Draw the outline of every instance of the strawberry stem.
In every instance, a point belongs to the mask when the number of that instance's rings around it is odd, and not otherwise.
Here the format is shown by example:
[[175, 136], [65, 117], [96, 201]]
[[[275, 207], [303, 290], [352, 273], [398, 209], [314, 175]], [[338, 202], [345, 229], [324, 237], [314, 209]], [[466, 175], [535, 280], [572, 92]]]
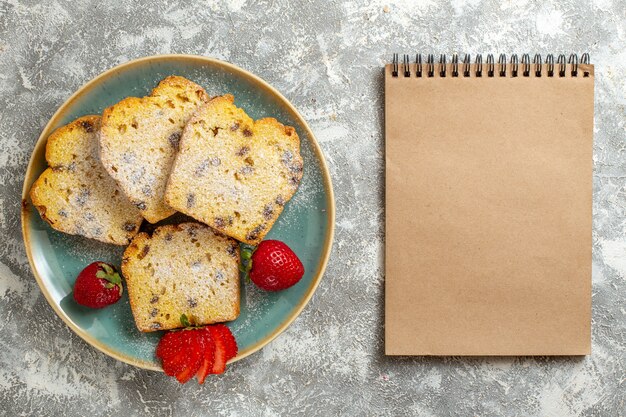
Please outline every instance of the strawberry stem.
[[191, 327], [191, 325], [186, 314], [182, 314], [180, 317], [180, 321], [183, 326], [186, 327]]
[[100, 269], [96, 273], [96, 277], [108, 281], [105, 285], [106, 288], [113, 288], [114, 286], [118, 286], [120, 295], [121, 296], [123, 291], [122, 282], [120, 274], [111, 266], [105, 263], [100, 262], [98, 265]]
[[256, 247], [246, 244], [241, 244], [241, 263], [239, 266], [240, 271], [244, 274], [244, 278], [248, 281], [250, 280], [249, 273], [252, 268], [252, 258], [251, 260], [253, 254], [256, 249]]

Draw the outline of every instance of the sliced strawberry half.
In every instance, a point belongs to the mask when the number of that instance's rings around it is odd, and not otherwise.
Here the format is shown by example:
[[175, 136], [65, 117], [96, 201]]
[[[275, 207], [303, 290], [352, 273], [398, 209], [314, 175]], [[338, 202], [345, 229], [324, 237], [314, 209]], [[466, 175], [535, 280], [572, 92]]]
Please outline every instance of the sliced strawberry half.
[[161, 359], [163, 369], [166, 374], [170, 376], [176, 375], [184, 370], [187, 364], [189, 352], [188, 348], [189, 340], [187, 332], [178, 331], [166, 333], [160, 340], [156, 350], [156, 356]]
[[204, 338], [200, 329], [196, 329], [192, 330], [185, 330], [184, 333], [188, 333], [187, 337], [189, 341], [189, 344], [187, 348], [188, 354], [185, 366], [180, 372], [176, 374], [176, 379], [183, 384], [190, 380], [198, 371], [203, 361], [204, 357], [203, 353], [205, 349]]
[[188, 352], [182, 350], [180, 353], [174, 356], [167, 359], [162, 359], [162, 367], [166, 375], [170, 376], [174, 376], [180, 373], [186, 368], [187, 364], [187, 360]]
[[199, 384], [203, 384], [205, 379], [210, 372], [213, 368], [215, 356], [215, 344], [208, 328], [203, 328], [205, 329], [201, 329], [202, 335], [204, 338], [204, 352], [203, 361], [196, 375]]
[[220, 374], [224, 373], [226, 365], [226, 347], [222, 335], [222, 333], [217, 326], [209, 326], [206, 328], [210, 333], [215, 347], [214, 362], [212, 368], [209, 373], [214, 374]]
[[188, 343], [186, 336], [183, 332], [177, 331], [171, 331], [173, 332], [168, 332], [164, 335], [163, 335], [158, 344], [156, 350], [156, 357], [160, 359], [165, 359], [176, 356], [185, 349], [185, 343]]
[[235, 339], [232, 333], [226, 325], [220, 324], [213, 326], [220, 331], [225, 348], [226, 354], [226, 361], [228, 361], [236, 356], [238, 351], [238, 347]]

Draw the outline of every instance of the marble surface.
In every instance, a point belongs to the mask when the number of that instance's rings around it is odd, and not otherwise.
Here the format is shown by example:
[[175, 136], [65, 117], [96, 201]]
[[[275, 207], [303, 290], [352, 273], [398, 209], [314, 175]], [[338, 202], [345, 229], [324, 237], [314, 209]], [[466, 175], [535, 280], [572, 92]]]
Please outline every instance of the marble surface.
[[[537, 2], [526, 0], [378, 0], [361, 2], [274, 0], [196, 1], [0, 0], [0, 232], [4, 239], [0, 251], [0, 415], [211, 415], [234, 416], [324, 415], [482, 415], [513, 416], [626, 415], [626, 147], [625, 143], [626, 3], [622, 0], [570, 0]], [[29, 269], [21, 237], [19, 218], [22, 181], [31, 150], [42, 128], [57, 107], [85, 82], [114, 65], [137, 57], [166, 53], [192, 53], [230, 61], [264, 78], [291, 100], [311, 125], [327, 157], [334, 182], [337, 207], [336, 241], [325, 278], [305, 311], [284, 334], [260, 352], [231, 366], [225, 375], [209, 379], [203, 387], [193, 383], [182, 386], [163, 374], [135, 369], [101, 354], [73, 334], [48, 306]], [[382, 328], [383, 203], [382, 66], [393, 52], [418, 52], [590, 53], [596, 68], [596, 103], [594, 161], [593, 302], [593, 355], [582, 358], [384, 358]]]

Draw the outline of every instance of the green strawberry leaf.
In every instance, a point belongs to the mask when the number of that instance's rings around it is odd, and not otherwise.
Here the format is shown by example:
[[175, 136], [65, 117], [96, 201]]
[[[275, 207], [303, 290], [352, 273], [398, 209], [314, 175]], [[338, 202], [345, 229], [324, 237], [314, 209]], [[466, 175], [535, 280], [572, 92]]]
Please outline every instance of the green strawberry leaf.
[[98, 265], [101, 269], [96, 272], [96, 277], [102, 279], [106, 280], [105, 288], [109, 289], [115, 287], [113, 286], [118, 286], [120, 295], [121, 296], [123, 292], [122, 280], [120, 275], [114, 268], [109, 265], [105, 263], [99, 263]]
[[186, 315], [184, 314], [182, 314], [180, 318], [180, 320], [181, 324], [185, 327], [190, 327], [191, 325]]
[[250, 282], [249, 272], [251, 271], [252, 267], [252, 258], [251, 260], [253, 254], [257, 247], [250, 245], [246, 244], [242, 244], [240, 252], [241, 254], [241, 262], [239, 266], [239, 270], [244, 274], [244, 279], [248, 282]]

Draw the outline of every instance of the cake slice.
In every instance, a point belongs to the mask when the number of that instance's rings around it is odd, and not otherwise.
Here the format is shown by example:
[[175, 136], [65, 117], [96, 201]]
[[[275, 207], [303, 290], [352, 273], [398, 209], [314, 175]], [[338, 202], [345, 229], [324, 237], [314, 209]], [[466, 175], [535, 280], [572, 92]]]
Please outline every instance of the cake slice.
[[103, 111], [100, 143], [101, 147], [101, 160], [109, 174], [115, 179], [125, 193], [149, 222], [155, 223], [171, 215], [176, 211], [166, 205], [163, 198], [168, 175], [178, 147], [183, 128], [197, 108], [208, 100], [208, 96], [202, 87], [182, 77], [170, 76], [161, 81], [149, 96], [141, 98], [129, 97]]
[[220, 234], [205, 225], [194, 223], [183, 223], [178, 225], [159, 226], [151, 235], [142, 232], [135, 237], [124, 253], [121, 267], [126, 283], [132, 312], [138, 329], [143, 332], [181, 328], [180, 315], [185, 314], [193, 326], [233, 320], [238, 317], [240, 306], [239, 271], [239, 247], [236, 241]]
[[283, 125], [271, 117], [253, 121], [242, 109], [235, 107], [233, 96], [227, 95], [213, 98], [191, 118], [182, 135], [179, 150], [172, 168], [164, 200], [172, 207], [240, 241], [253, 245], [258, 244], [269, 231], [287, 203], [296, 191], [303, 174], [303, 160], [300, 154], [300, 141], [294, 128]]
[[55, 130], [49, 137], [46, 146], [46, 159], [49, 166], [32, 185], [30, 192], [31, 200], [43, 219], [55, 229], [65, 233], [82, 236], [117, 245], [127, 245], [132, 237], [136, 235], [143, 219], [139, 211], [125, 196], [114, 181], [106, 172], [99, 159], [98, 133], [100, 126], [100, 116], [91, 115], [79, 118], [72, 122]]

